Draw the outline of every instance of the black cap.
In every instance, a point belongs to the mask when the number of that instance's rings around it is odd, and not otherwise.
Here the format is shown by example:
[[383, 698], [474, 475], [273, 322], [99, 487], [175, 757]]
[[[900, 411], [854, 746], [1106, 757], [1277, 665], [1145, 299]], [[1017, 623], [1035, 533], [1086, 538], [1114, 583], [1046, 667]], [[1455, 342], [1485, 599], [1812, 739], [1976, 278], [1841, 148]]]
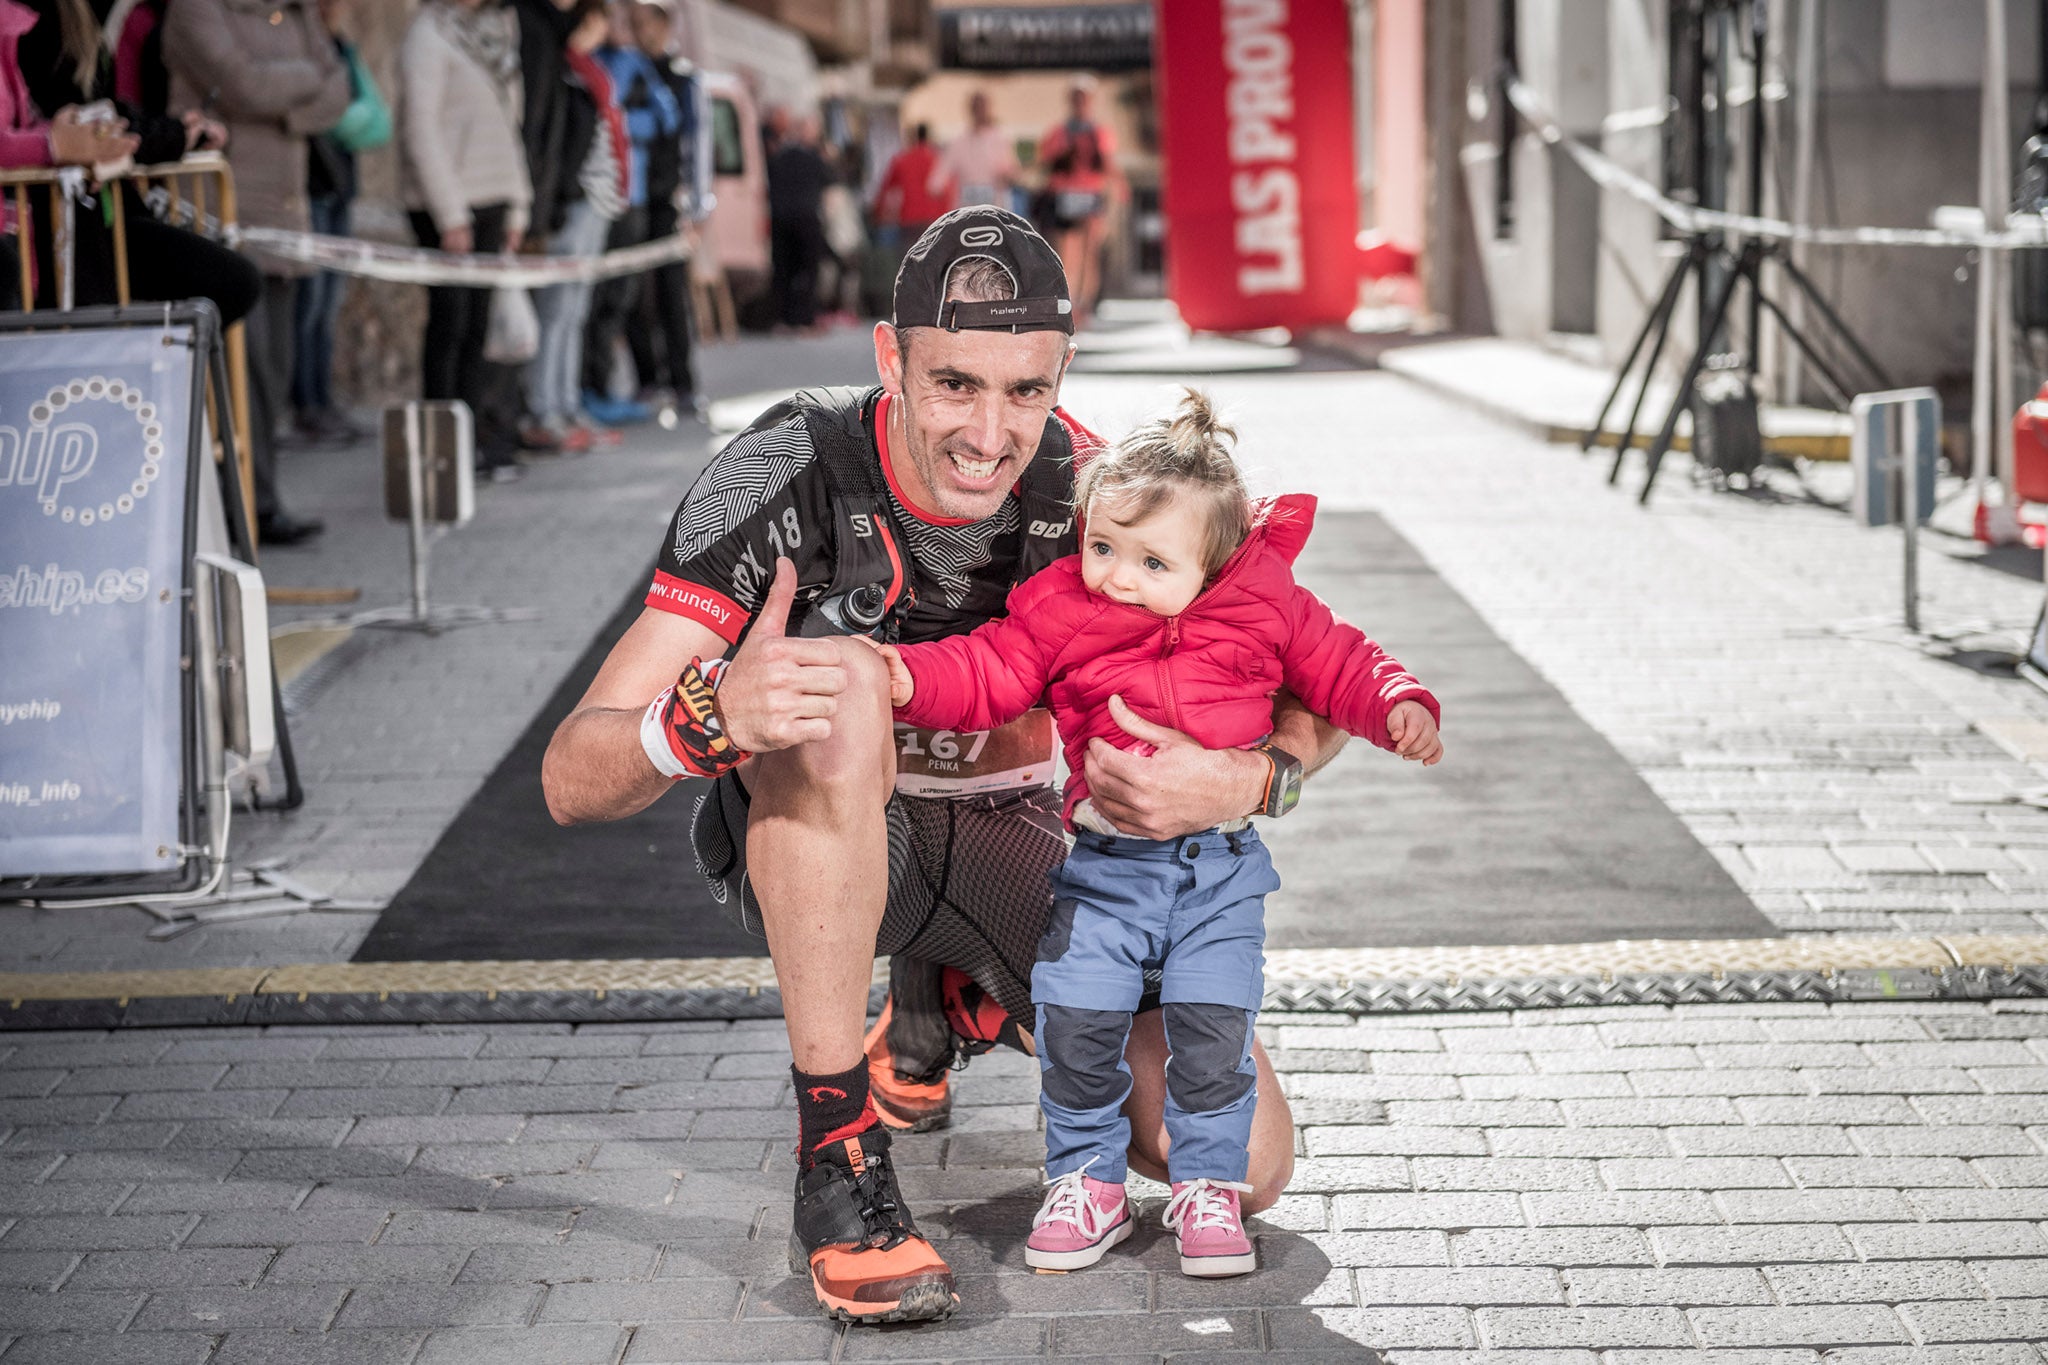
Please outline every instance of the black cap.
[[[955, 209], [935, 221], [906, 253], [894, 285], [894, 320], [897, 327], [934, 326], [955, 330], [1057, 331], [1072, 335], [1074, 323], [1066, 276], [1059, 256], [1026, 219], [1004, 209], [985, 205]], [[977, 259], [990, 260], [1006, 271], [1015, 285], [1015, 298], [986, 302], [946, 301], [945, 284], [956, 263]]]

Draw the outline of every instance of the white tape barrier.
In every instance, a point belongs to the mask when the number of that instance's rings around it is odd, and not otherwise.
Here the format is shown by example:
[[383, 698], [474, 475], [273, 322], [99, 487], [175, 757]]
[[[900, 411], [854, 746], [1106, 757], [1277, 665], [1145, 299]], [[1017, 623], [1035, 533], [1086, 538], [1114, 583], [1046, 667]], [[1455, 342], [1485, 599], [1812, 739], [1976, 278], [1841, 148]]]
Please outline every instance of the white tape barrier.
[[215, 216], [199, 214], [188, 200], [173, 204], [161, 188], [152, 190], [146, 200], [156, 216], [191, 227], [230, 246], [275, 259], [368, 278], [429, 285], [535, 288], [570, 282], [592, 282], [637, 273], [687, 258], [692, 250], [687, 236], [679, 234], [589, 257], [571, 257], [463, 254], [279, 229], [237, 225], [224, 228]]
[[1528, 86], [1512, 78], [1507, 84], [1508, 98], [1533, 131], [1545, 143], [1563, 148], [1598, 185], [1620, 191], [1641, 202], [1678, 230], [1686, 233], [1729, 232], [1749, 236], [1830, 246], [1911, 246], [2010, 249], [2048, 247], [2048, 220], [2036, 215], [2012, 216], [2005, 232], [1991, 233], [1944, 228], [1820, 227], [1797, 225], [1780, 220], [1706, 209], [1674, 201], [1645, 180], [1564, 131]]

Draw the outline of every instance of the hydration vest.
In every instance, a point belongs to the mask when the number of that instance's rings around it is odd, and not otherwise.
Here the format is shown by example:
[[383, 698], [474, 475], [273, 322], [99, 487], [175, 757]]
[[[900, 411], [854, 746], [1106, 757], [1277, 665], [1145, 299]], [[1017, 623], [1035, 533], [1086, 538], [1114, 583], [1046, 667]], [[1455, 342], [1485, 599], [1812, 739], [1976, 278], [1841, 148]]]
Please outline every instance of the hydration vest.
[[[871, 431], [882, 387], [804, 389], [766, 411], [742, 434], [780, 424], [800, 413], [816, 458], [822, 462], [833, 509], [835, 564], [829, 585], [800, 591], [790, 614], [789, 634], [822, 633], [817, 622], [805, 631], [815, 604], [878, 583], [886, 588], [886, 616], [878, 634], [891, 643], [903, 638], [905, 624], [920, 605], [918, 578]], [[1009, 577], [977, 573], [959, 606], [926, 603], [915, 638], [930, 639], [964, 632], [1002, 615], [1011, 588], [1079, 548], [1073, 509], [1073, 448], [1069, 432], [1057, 416], [1049, 416], [1037, 452], [1018, 481], [1019, 513], [1017, 528], [995, 538], [989, 548], [991, 570], [1010, 565]]]

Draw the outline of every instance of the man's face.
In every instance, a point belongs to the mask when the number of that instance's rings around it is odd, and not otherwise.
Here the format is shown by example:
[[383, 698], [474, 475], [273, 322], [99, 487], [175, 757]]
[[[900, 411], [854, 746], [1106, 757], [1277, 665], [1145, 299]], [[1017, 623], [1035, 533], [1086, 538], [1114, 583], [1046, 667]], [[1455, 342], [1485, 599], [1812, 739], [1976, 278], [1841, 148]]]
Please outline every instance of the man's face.
[[875, 331], [877, 366], [884, 387], [894, 396], [888, 440], [898, 477], [921, 507], [943, 516], [979, 520], [994, 514], [1038, 449], [1071, 349], [1064, 333], [1044, 331], [1018, 334], [985, 330], [948, 331], [937, 327], [912, 328], [907, 357], [898, 330], [884, 322]]

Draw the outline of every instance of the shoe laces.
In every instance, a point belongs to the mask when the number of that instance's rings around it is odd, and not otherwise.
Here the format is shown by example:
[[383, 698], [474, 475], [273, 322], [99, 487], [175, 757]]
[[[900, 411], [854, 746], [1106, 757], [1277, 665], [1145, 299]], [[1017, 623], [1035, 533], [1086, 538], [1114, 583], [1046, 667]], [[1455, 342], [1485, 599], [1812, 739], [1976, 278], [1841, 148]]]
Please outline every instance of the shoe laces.
[[1188, 1182], [1172, 1196], [1163, 1219], [1166, 1228], [1193, 1233], [1209, 1227], [1228, 1227], [1239, 1225], [1237, 1212], [1224, 1192], [1250, 1193], [1253, 1187], [1245, 1183], [1198, 1178]]
[[1091, 1157], [1083, 1166], [1046, 1182], [1049, 1188], [1043, 1204], [1033, 1223], [1034, 1229], [1057, 1223], [1066, 1223], [1076, 1228], [1086, 1237], [1092, 1238], [1100, 1234], [1103, 1212], [1090, 1197], [1083, 1178], [1086, 1170], [1097, 1159]]
[[856, 1209], [865, 1228], [864, 1247], [872, 1249], [890, 1249], [908, 1238], [912, 1233], [900, 1216], [903, 1211], [887, 1153], [865, 1150], [863, 1169], [850, 1172], [854, 1188]]

